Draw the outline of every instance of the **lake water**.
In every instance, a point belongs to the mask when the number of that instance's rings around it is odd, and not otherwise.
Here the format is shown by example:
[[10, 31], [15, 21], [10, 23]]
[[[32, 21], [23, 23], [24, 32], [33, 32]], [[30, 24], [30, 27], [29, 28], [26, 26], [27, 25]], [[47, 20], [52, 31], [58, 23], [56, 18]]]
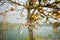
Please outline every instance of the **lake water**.
[[[58, 32], [56, 33], [53, 32], [53, 29], [51, 25], [45, 26], [47, 25], [42, 25], [44, 26], [37, 28], [39, 29], [33, 29], [34, 35], [38, 37], [45, 38], [60, 38], [60, 27], [56, 28], [58, 29]], [[23, 28], [23, 33], [21, 34], [18, 33], [18, 27], [15, 28], [9, 27], [7, 34], [7, 39], [10, 40], [19, 40], [17, 39], [21, 40], [25, 40], [25, 36], [26, 38], [29, 34], [28, 33], [28, 28], [27, 27]], [[5, 33], [3, 39], [4, 40], [6, 38]]]

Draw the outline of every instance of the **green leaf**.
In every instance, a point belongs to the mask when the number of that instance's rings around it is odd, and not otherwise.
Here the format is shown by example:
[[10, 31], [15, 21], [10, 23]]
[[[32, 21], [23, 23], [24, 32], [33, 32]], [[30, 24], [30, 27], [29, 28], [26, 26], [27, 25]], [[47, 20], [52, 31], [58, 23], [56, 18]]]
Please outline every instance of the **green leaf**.
[[43, 17], [45, 16], [41, 15], [42, 18], [45, 18]]

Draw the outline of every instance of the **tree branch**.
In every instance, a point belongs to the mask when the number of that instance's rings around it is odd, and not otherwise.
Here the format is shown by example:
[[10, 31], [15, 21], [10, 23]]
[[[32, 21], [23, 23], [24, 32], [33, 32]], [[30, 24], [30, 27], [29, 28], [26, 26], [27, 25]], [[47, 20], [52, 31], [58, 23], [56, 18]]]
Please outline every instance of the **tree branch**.
[[26, 6], [19, 3], [14, 2], [10, 0], [10, 3], [19, 5], [25, 7], [27, 10], [27, 7]]

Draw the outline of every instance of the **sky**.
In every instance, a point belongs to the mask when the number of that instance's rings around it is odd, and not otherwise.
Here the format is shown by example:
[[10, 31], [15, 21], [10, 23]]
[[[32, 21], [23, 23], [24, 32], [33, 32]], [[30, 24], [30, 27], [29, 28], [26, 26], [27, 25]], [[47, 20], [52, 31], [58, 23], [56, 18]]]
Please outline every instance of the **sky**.
[[[25, 17], [21, 17], [21, 15], [20, 17], [21, 11], [16, 11], [16, 10], [20, 10], [25, 7], [20, 6], [16, 6], [16, 7], [10, 4], [11, 3], [6, 3], [1, 6], [0, 7], [0, 13], [5, 11], [6, 9], [8, 12], [7, 13], [7, 17], [6, 21], [8, 22], [15, 23], [21, 23], [26, 22], [26, 16], [27, 18], [26, 14], [27, 16], [27, 10], [25, 8], [23, 12], [24, 16]], [[0, 15], [0, 21], [3, 21], [4, 17]], [[8, 11], [10, 8], [14, 8], [16, 9], [13, 11]], [[24, 3], [25, 1], [26, 0], [22, 1], [19, 0], [19, 1], [16, 0], [16, 2], [19, 2]], [[51, 0], [51, 3], [55, 1], [53, 0]], [[48, 11], [50, 11], [49, 8]], [[51, 21], [53, 20], [52, 18]], [[44, 9], [46, 9], [45, 7]], [[17, 21], [17, 19], [18, 19], [18, 20]], [[60, 19], [59, 18], [59, 20], [60, 20]], [[13, 1], [14, 1], [14, 0], [13, 0]]]

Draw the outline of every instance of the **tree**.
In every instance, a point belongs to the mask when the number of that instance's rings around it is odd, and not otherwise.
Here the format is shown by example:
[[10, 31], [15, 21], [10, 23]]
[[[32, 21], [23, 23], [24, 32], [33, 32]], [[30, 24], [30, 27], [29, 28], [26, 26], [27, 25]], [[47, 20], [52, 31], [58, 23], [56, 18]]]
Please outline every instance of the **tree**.
[[[55, 33], [56, 31], [56, 29], [60, 23], [58, 21], [57, 23], [58, 19], [60, 18], [60, 7], [57, 6], [60, 5], [60, 1], [57, 1], [57, 0], [52, 3], [51, 4], [49, 0], [49, 3], [48, 0], [27, 0], [25, 4], [22, 4], [18, 2], [9, 0], [10, 3], [17, 5], [23, 6], [27, 11], [27, 19], [26, 17], [27, 22], [23, 25], [28, 26], [29, 36], [30, 36], [30, 40], [35, 40], [35, 38], [33, 36], [33, 29], [37, 23], [39, 24], [39, 22], [36, 21], [40, 21], [39, 20], [46, 17], [46, 19], [45, 23], [47, 24], [51, 23], [49, 24], [53, 24], [53, 26], [52, 26]], [[53, 18], [53, 19], [57, 20], [57, 21], [53, 23], [50, 22], [49, 18]], [[51, 9], [53, 10], [51, 11], [42, 9], [44, 8], [44, 7], [48, 9], [48, 8]], [[45, 14], [45, 11], [49, 13], [47, 14]], [[29, 11], [33, 10], [33, 12], [32, 13]], [[23, 14], [20, 15], [23, 16]], [[36, 11], [37, 9], [37, 13]], [[56, 25], [55, 26], [55, 24], [56, 24]]]

